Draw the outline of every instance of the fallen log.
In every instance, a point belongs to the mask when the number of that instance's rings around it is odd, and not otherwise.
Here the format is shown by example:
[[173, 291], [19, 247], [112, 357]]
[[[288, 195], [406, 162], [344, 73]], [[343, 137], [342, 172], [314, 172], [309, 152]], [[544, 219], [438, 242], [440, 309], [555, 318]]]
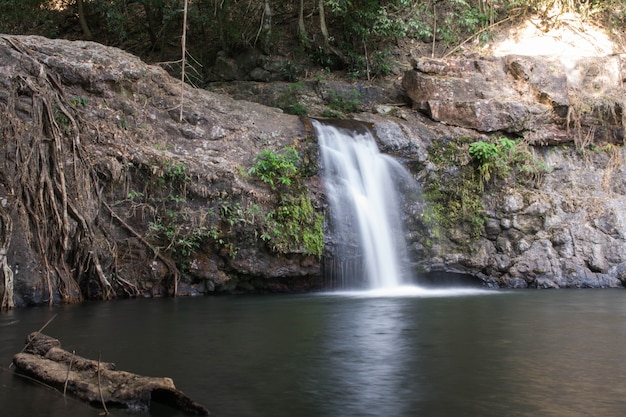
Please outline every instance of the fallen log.
[[87, 359], [62, 349], [60, 341], [39, 332], [33, 332], [27, 337], [25, 350], [13, 356], [13, 362], [18, 372], [72, 395], [95, 406], [124, 408], [133, 411], [148, 412], [152, 401], [161, 403], [194, 415], [209, 415], [208, 410], [175, 388], [172, 379], [165, 377], [146, 377], [123, 371], [116, 370], [114, 364]]

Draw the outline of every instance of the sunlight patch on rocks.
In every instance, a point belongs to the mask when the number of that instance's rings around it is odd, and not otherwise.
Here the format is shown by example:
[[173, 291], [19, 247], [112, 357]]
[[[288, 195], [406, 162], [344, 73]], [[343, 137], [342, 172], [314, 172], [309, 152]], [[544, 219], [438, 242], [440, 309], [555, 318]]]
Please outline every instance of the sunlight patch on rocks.
[[517, 55], [567, 57], [605, 56], [618, 52], [614, 43], [604, 30], [584, 20], [581, 16], [573, 13], [565, 13], [560, 16], [557, 22], [547, 26], [546, 22], [538, 18], [530, 19], [523, 24], [508, 31], [503, 32], [492, 42], [487, 44], [482, 52], [496, 56]]

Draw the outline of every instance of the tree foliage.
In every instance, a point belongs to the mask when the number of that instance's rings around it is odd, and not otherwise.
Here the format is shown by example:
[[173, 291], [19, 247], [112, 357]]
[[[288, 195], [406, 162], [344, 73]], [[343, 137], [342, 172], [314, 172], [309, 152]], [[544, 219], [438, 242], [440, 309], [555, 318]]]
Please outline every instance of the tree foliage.
[[[312, 65], [349, 71], [356, 77], [375, 77], [391, 70], [389, 62], [392, 48], [400, 39], [415, 40], [441, 45], [439, 50], [449, 50], [473, 35], [487, 38], [490, 27], [504, 19], [521, 18], [537, 14], [553, 20], [568, 12], [577, 12], [589, 19], [616, 26], [622, 25], [626, 17], [626, 0], [280, 0], [189, 0], [187, 46], [191, 55], [206, 67], [210, 66], [217, 53], [235, 54], [244, 49], [257, 48], [268, 54], [285, 52], [285, 44], [289, 43], [291, 51], [299, 42], [303, 58], [310, 57]], [[122, 47], [140, 56], [162, 61], [178, 57], [183, 15], [183, 0], [0, 0], [0, 33], [38, 34], [51, 37], [87, 38], [90, 33], [95, 41]]]

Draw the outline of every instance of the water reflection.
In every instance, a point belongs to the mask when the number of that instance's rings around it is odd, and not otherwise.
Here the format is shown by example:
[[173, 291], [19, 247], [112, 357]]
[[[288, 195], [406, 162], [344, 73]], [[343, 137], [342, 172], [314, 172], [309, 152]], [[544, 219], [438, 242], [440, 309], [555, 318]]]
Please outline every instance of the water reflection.
[[[325, 321], [324, 338], [321, 344], [322, 351], [326, 352], [327, 363], [320, 372], [311, 379], [312, 385], [325, 385], [324, 394], [317, 397], [316, 402], [321, 406], [320, 415], [351, 416], [394, 416], [407, 415], [407, 398], [418, 393], [414, 384], [407, 381], [419, 377], [411, 372], [413, 358], [408, 355], [412, 350], [410, 345], [411, 337], [409, 333], [415, 330], [414, 324], [406, 320], [405, 302], [390, 303], [380, 299], [370, 299], [365, 302], [361, 300], [345, 300], [349, 305], [341, 311], [340, 316], [327, 316]], [[409, 387], [413, 388], [414, 392], [407, 392]], [[331, 395], [326, 395], [330, 389]]]
[[[364, 416], [422, 417], [533, 417], [622, 416], [626, 407], [626, 351], [626, 307], [622, 291], [518, 291], [429, 296], [375, 296], [371, 294], [196, 298], [192, 299], [139, 300], [22, 310], [0, 315], [0, 361], [6, 368], [12, 355], [23, 347], [24, 336], [58, 314], [46, 331], [63, 342], [64, 347], [86, 356], [116, 362], [119, 368], [148, 375], [173, 377], [177, 387], [209, 408], [217, 417], [341, 417]], [[0, 372], [0, 408], [3, 416], [93, 417], [99, 411]], [[157, 410], [152, 415], [182, 417], [171, 410]]]

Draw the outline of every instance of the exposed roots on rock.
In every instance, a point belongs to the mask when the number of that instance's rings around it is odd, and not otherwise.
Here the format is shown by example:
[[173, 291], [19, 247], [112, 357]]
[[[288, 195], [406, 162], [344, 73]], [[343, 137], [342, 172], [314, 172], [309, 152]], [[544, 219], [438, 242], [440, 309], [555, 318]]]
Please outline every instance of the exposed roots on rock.
[[[45, 283], [51, 304], [57, 295], [65, 302], [76, 302], [84, 297], [80, 287], [90, 289], [92, 280], [96, 280], [101, 298], [110, 299], [116, 295], [114, 287], [103, 268], [101, 259], [115, 259], [115, 254], [106, 243], [105, 231], [94, 227], [99, 213], [97, 178], [81, 144], [81, 128], [77, 115], [52, 73], [13, 38], [3, 38], [11, 43], [29, 69], [28, 75], [21, 74], [13, 78], [11, 93], [4, 105], [0, 101], [0, 124], [4, 140], [1, 145], [5, 160], [5, 182], [11, 186], [9, 192], [17, 203], [15, 208], [28, 225], [27, 237], [32, 247], [37, 249], [45, 274]], [[0, 265], [5, 272], [8, 268], [1, 254], [10, 239], [10, 222], [3, 219], [3, 244], [0, 248]], [[4, 298], [9, 298], [6, 283], [2, 306], [9, 307], [10, 301], [4, 302]]]
[[[175, 297], [178, 293], [178, 284], [180, 277], [180, 271], [172, 260], [164, 256], [139, 233], [113, 211], [111, 207], [107, 203], [103, 201], [104, 207], [108, 210], [110, 215], [115, 219], [126, 229], [138, 239], [142, 243], [151, 250], [155, 257], [164, 263], [168, 267], [173, 279], [173, 294]], [[129, 285], [133, 285], [124, 280], [122, 281]], [[137, 293], [132, 295], [139, 295], [138, 290]]]
[[3, 209], [2, 204], [3, 204], [0, 200], [0, 278], [2, 278], [4, 286], [4, 292], [0, 304], [0, 310], [11, 309], [14, 307], [13, 298], [14, 276], [13, 272], [8, 264], [7, 258], [7, 254], [12, 234], [12, 221], [7, 212]]

